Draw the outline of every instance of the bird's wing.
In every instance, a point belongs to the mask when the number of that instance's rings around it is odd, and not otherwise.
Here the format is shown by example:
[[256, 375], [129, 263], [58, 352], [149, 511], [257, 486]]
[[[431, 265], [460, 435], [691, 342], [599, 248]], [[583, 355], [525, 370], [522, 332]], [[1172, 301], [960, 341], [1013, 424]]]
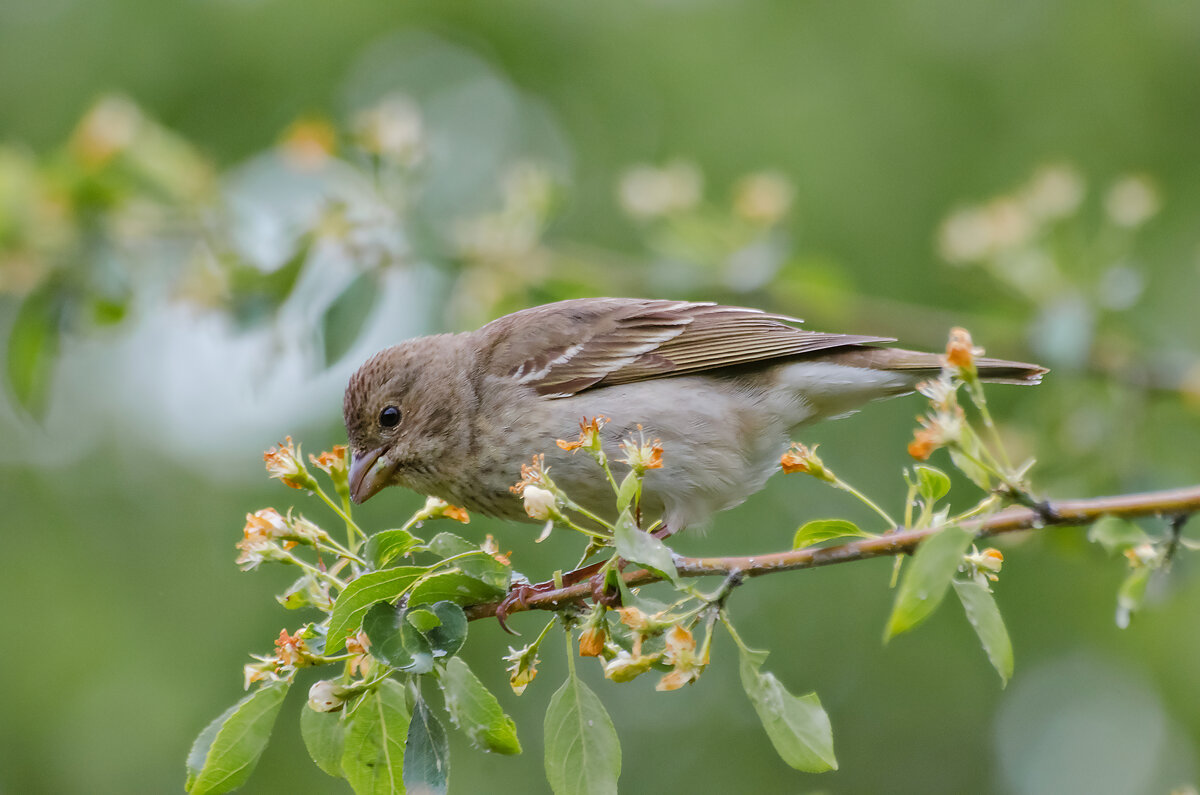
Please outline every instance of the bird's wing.
[[795, 327], [796, 319], [752, 309], [705, 303], [628, 299], [581, 299], [546, 305], [508, 315], [480, 329], [481, 342], [490, 352], [488, 370], [528, 384], [545, 397], [567, 397], [589, 388], [723, 368], [830, 349], [893, 342], [890, 338], [810, 332]]

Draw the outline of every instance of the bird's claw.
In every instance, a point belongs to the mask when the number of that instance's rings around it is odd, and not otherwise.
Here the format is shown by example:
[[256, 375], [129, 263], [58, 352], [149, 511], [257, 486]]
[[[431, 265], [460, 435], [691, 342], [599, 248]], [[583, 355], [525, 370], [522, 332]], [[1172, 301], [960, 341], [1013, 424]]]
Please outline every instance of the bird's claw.
[[506, 633], [519, 636], [520, 634], [507, 625], [506, 620], [509, 613], [515, 605], [519, 605], [521, 611], [528, 608], [528, 598], [532, 595], [552, 590], [554, 586], [554, 582], [545, 582], [534, 585], [526, 583], [515, 583], [497, 607], [495, 615], [501, 627]]
[[[619, 588], [610, 586], [608, 579], [608, 570], [602, 570], [590, 578], [592, 598], [594, 602], [609, 608], [622, 606], [622, 596]], [[617, 576], [620, 576], [618, 567]]]
[[[530, 597], [573, 585], [591, 577], [593, 597], [600, 593], [598, 599], [609, 606], [620, 603], [619, 591], [607, 596], [603, 588], [604, 574], [600, 571], [605, 564], [601, 562], [580, 568], [562, 575], [561, 582], [549, 581], [533, 584], [525, 582], [512, 585], [508, 593], [497, 607], [495, 615], [503, 630], [512, 635], [521, 634], [508, 627], [506, 621], [509, 614], [515, 606], [519, 606], [518, 612], [529, 608], [528, 601]], [[600, 581], [599, 592], [596, 584], [596, 580]]]

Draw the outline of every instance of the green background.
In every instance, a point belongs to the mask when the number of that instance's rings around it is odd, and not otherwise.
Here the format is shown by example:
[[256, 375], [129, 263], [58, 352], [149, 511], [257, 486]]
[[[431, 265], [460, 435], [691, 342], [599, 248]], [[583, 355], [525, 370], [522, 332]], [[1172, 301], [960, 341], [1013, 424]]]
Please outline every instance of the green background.
[[[1142, 3], [914, 0], [906, 3], [766, 2], [352, 2], [59, 0], [0, 5], [0, 139], [33, 158], [52, 162], [78, 120], [99, 95], [118, 90], [195, 147], [231, 183], [300, 116], [330, 117], [339, 126], [391, 80], [427, 107], [442, 101], [451, 149], [441, 153], [445, 192], [431, 191], [426, 226], [461, 208], [452, 184], [493, 137], [508, 135], [511, 152], [553, 163], [561, 188], [543, 240], [552, 254], [540, 267], [504, 273], [488, 302], [471, 298], [487, 264], [466, 266], [431, 243], [393, 269], [414, 271], [423, 309], [393, 319], [393, 341], [419, 331], [461, 330], [502, 312], [554, 298], [617, 293], [736, 302], [796, 314], [818, 329], [896, 336], [914, 347], [939, 348], [950, 325], [967, 324], [993, 355], [1048, 362], [1055, 369], [1041, 388], [992, 390], [1005, 431], [1017, 449], [1041, 459], [1034, 481], [1050, 497], [1078, 497], [1198, 483], [1200, 292], [1200, 5], [1159, 0]], [[163, 348], [114, 368], [108, 355], [145, 321], [161, 274], [154, 261], [125, 271], [134, 300], [117, 327], [65, 326], [49, 412], [29, 416], [9, 388], [0, 426], [0, 527], [4, 544], [0, 792], [179, 792], [187, 749], [200, 728], [240, 696], [240, 665], [298, 619], [272, 602], [289, 580], [285, 572], [239, 573], [231, 560], [244, 513], [298, 497], [258, 473], [256, 454], [290, 432], [312, 453], [344, 440], [337, 389], [319, 381], [321, 366], [256, 370], [280, 398], [248, 416], [230, 389], [205, 408], [181, 396], [199, 335], [162, 338]], [[1016, 647], [1016, 677], [1003, 691], [956, 604], [949, 603], [919, 632], [880, 646], [890, 600], [886, 560], [764, 578], [735, 593], [730, 608], [746, 640], [773, 651], [767, 666], [795, 693], [817, 690], [833, 722], [840, 771], [812, 777], [779, 762], [738, 685], [733, 645], [719, 641], [705, 677], [680, 693], [654, 693], [651, 680], [613, 687], [586, 661], [581, 668], [612, 714], [625, 751], [621, 791], [1152, 793], [1197, 781], [1200, 759], [1199, 586], [1192, 561], [1180, 559], [1126, 631], [1114, 626], [1115, 591], [1126, 569], [1073, 529], [1009, 541], [997, 595]], [[767, 281], [752, 285], [724, 277], [709, 241], [679, 247], [621, 213], [613, 188], [626, 167], [684, 157], [701, 168], [714, 215], [742, 174], [769, 167], [795, 184], [784, 255]], [[938, 257], [936, 229], [953, 208], [1017, 188], [1041, 164], [1073, 162], [1092, 190], [1071, 233], [1044, 246], [1075, 287], [1066, 303], [1006, 283], [1003, 265], [957, 268]], [[510, 639], [488, 621], [472, 626], [467, 658], [515, 718], [527, 753], [514, 759], [476, 754], [455, 734], [452, 792], [543, 792], [541, 715], [565, 668], [558, 642], [547, 643], [542, 673], [520, 699], [508, 693], [500, 657]], [[809, 480], [775, 478], [768, 489], [675, 546], [683, 554], [748, 554], [785, 548], [799, 523], [832, 515], [870, 521], [857, 505]], [[903, 499], [902, 466], [920, 400], [906, 397], [802, 434], [841, 475], [893, 507]], [[301, 699], [291, 698], [247, 792], [342, 792], [307, 759], [296, 724]], [[1150, 176], [1163, 207], [1113, 261], [1104, 240], [1100, 198], [1110, 181], [1132, 171]], [[473, 519], [469, 535], [495, 534], [521, 570], [538, 579], [576, 554], [568, 538], [533, 547], [534, 528]], [[360, 509], [365, 527], [395, 527], [420, 501], [395, 490]], [[352, 292], [324, 331], [353, 338], [370, 301]], [[1142, 286], [1132, 303], [1095, 298], [1114, 265]], [[8, 338], [26, 294], [10, 288], [0, 296], [0, 331]], [[478, 76], [489, 90], [445, 100], [457, 70]], [[112, 264], [85, 256], [53, 267], [96, 274]], [[202, 440], [225, 412], [238, 418], [237, 431]], [[513, 622], [527, 636], [541, 625], [525, 615]], [[955, 484], [960, 506], [974, 498], [969, 483]], [[171, 380], [178, 403], [153, 398]], [[332, 518], [295, 499], [315, 519]]]

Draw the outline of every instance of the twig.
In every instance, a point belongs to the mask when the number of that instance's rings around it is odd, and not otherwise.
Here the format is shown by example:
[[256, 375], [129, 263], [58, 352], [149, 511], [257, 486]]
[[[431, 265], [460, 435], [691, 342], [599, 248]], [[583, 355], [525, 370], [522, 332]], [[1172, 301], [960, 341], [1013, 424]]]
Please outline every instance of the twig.
[[[1200, 485], [1173, 490], [1045, 503], [1036, 510], [1024, 507], [1011, 507], [991, 516], [962, 523], [982, 537], [1045, 527], [1089, 524], [1105, 514], [1127, 518], [1151, 515], [1180, 516], [1200, 511]], [[744, 577], [754, 577], [776, 572], [803, 569], [912, 552], [926, 538], [938, 532], [940, 528], [899, 532], [824, 548], [809, 548], [744, 557], [693, 558], [677, 556], [675, 562], [679, 576], [690, 577], [739, 574]], [[510, 608], [509, 614], [526, 610], [557, 610], [591, 596], [591, 582], [586, 581], [536, 594]], [[658, 581], [662, 577], [642, 569], [622, 574], [626, 584], [632, 588]], [[498, 602], [468, 606], [465, 612], [471, 620], [495, 616]]]

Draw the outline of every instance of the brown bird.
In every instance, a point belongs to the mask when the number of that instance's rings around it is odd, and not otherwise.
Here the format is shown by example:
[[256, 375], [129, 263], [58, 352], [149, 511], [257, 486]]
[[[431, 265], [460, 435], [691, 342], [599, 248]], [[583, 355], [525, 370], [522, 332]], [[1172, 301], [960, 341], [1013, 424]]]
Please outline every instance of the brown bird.
[[[354, 501], [362, 502], [386, 486], [400, 485], [486, 515], [527, 520], [520, 498], [509, 490], [532, 455], [543, 452], [555, 482], [579, 504], [600, 515], [612, 512], [613, 493], [590, 457], [559, 450], [556, 439], [573, 437], [581, 418], [609, 417], [601, 433], [607, 447], [643, 428], [646, 438], [660, 439], [665, 450], [662, 468], [647, 471], [641, 505], [643, 514], [674, 532], [742, 502], [765, 485], [796, 426], [849, 414], [871, 400], [908, 393], [941, 370], [940, 355], [886, 347], [888, 338], [807, 331], [796, 327], [797, 319], [752, 309], [682, 301], [592, 298], [552, 303], [504, 316], [472, 332], [422, 337], [385, 349], [368, 360], [351, 378], [344, 399], [344, 416], [352, 452], [350, 486]], [[982, 358], [976, 364], [985, 382], [1036, 384], [1047, 370], [1033, 364]]]

